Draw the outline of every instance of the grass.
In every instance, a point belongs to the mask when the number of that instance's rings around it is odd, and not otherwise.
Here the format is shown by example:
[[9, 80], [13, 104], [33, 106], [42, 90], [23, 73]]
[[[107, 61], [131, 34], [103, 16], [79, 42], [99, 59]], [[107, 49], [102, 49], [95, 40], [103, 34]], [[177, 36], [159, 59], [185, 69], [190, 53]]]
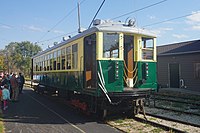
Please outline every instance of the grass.
[[159, 128], [156, 128], [151, 131], [153, 133], [159, 133], [163, 131], [163, 130]]
[[4, 127], [3, 122], [4, 121], [0, 120], [0, 133], [4, 133]]
[[125, 121], [123, 120], [119, 119], [114, 122], [116, 123], [123, 123]]
[[149, 120], [154, 121], [158, 120], [155, 118], [149, 118]]
[[0, 113], [0, 133], [4, 133], [4, 126], [2, 116], [2, 110]]

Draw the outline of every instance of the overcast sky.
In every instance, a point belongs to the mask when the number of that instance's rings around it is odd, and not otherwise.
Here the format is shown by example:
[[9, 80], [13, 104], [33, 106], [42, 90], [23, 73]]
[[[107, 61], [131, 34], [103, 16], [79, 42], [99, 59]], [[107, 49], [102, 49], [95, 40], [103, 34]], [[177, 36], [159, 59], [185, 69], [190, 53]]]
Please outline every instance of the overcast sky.
[[[45, 49], [50, 45], [51, 46], [55, 42], [61, 41], [63, 36], [73, 35], [77, 34], [78, 25], [77, 18], [77, 2], [81, 2], [80, 11], [81, 9], [81, 26], [86, 29], [89, 25], [98, 8], [101, 4], [103, 0], [0, 0], [0, 50], [11, 42], [29, 41], [34, 43], [39, 41], [38, 45]], [[199, 0], [106, 0], [101, 10], [97, 16], [97, 18], [104, 19], [113, 19], [116, 21], [124, 21], [128, 18], [134, 18], [136, 21], [136, 27], [145, 28], [157, 34], [157, 45], [161, 45], [178, 42], [200, 39], [200, 7]], [[119, 16], [123, 15], [123, 17]]]

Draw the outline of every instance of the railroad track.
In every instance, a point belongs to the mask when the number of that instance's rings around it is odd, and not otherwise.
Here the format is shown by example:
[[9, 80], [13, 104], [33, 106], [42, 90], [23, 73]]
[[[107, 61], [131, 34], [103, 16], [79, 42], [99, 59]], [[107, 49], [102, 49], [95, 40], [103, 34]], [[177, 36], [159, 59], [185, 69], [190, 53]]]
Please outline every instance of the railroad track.
[[[149, 102], [149, 105], [150, 107], [152, 104], [150, 106], [150, 103], [153, 103], [153, 105], [154, 108], [167, 110], [170, 111], [182, 113], [192, 115], [200, 116], [200, 107], [199, 109], [200, 105], [200, 104], [198, 99], [187, 99], [187, 97], [181, 97], [183, 96], [177, 97], [179, 96], [174, 97], [170, 95], [154, 94], [151, 98]], [[194, 109], [197, 111], [195, 112], [190, 111], [192, 110]], [[161, 96], [163, 97], [160, 97]]]
[[200, 116], [200, 114], [199, 113], [195, 113], [191, 112], [183, 111], [175, 109], [164, 107], [154, 106], [154, 108], [167, 110], [170, 111], [182, 113], [190, 115]]
[[155, 97], [154, 100], [158, 100], [167, 101], [180, 103], [184, 104], [188, 104], [193, 105], [200, 106], [200, 102], [199, 104], [200, 101], [191, 101], [193, 100], [187, 101], [189, 100], [186, 101], [185, 99], [181, 99], [169, 98], [165, 98]]
[[[180, 98], [178, 95], [176, 96], [164, 94], [154, 94], [151, 98], [149, 102], [150, 103], [148, 108], [150, 108], [150, 110], [146, 111], [146, 114], [150, 116], [155, 117], [162, 119], [167, 120], [185, 125], [186, 126], [190, 126], [196, 128], [197, 128], [197, 132], [200, 132], [200, 123], [199, 125], [200, 117], [200, 107], [199, 109], [200, 104], [198, 103], [200, 100], [197, 96], [185, 97], [182, 95], [180, 95]], [[187, 131], [190, 132], [195, 132], [193, 131]], [[153, 111], [156, 110], [155, 112]], [[153, 101], [153, 105], [152, 103]]]
[[[164, 132], [183, 133], [188, 132], [195, 133], [200, 133], [199, 127], [192, 126], [187, 124], [188, 123], [181, 123], [180, 121], [172, 120], [169, 119], [164, 117], [154, 116], [150, 114], [146, 114], [146, 120], [142, 114], [140, 114], [138, 115], [132, 119], [123, 118], [123, 119], [118, 118], [113, 120], [111, 120], [107, 123], [110, 125], [124, 132]], [[138, 129], [139, 127], [139, 131]], [[152, 129], [153, 127], [153, 131]]]
[[[191, 123], [178, 120], [174, 119], [166, 118], [168, 117], [159, 116], [154, 114], [146, 113], [147, 115], [147, 120], [144, 119], [143, 115], [140, 114], [133, 119], [139, 122], [145, 123], [153, 126], [158, 127], [165, 130], [166, 131], [181, 133], [190, 132], [198, 132], [200, 133], [200, 125]], [[57, 97], [53, 97], [57, 99], [58, 98], [60, 102], [61, 99]], [[114, 126], [115, 128], [119, 129], [121, 128], [118, 128]], [[164, 125], [163, 123], [164, 121]]]
[[179, 99], [186, 100], [187, 97], [187, 100], [198, 101], [200, 101], [200, 99], [198, 95], [188, 94], [187, 95], [183, 93], [184, 94], [179, 93], [181, 94], [172, 94], [158, 93], [160, 92], [156, 93], [158, 92], [154, 93], [151, 95], [156, 96], [158, 96], [165, 97], [178, 99], [177, 98]]
[[[164, 124], [159, 123], [151, 120], [147, 120], [149, 119], [148, 114], [147, 117], [146, 115], [147, 119], [142, 118], [140, 115], [140, 117], [136, 117], [133, 119], [139, 122], [140, 122], [154, 126], [161, 128], [167, 131], [179, 133], [185, 133], [185, 131], [172, 127], [168, 126]], [[157, 117], [154, 118], [157, 119]]]
[[196, 124], [189, 122], [179, 120], [167, 117], [154, 114], [146, 112], [146, 116], [147, 115], [154, 117], [157, 117], [158, 118], [167, 120], [175, 122], [184, 124], [196, 127], [200, 128], [200, 124]]
[[199, 125], [192, 125], [188, 123], [185, 122], [185, 123], [181, 121], [175, 120], [160, 116], [155, 115], [148, 113], [146, 114], [147, 120], [143, 117], [144, 116], [140, 114], [134, 118], [137, 121], [149, 124], [153, 126], [155, 126], [163, 129], [167, 131], [179, 133], [192, 132], [200, 132]]
[[[145, 120], [142, 116], [141, 118], [139, 117], [135, 117], [134, 119], [139, 122], [144, 122], [142, 123], [150, 124], [150, 125], [158, 127], [168, 131], [176, 132], [180, 133], [184, 133], [185, 132], [178, 129], [164, 125], [157, 123], [149, 120]], [[63, 103], [67, 105], [72, 107], [72, 108], [74, 107], [64, 101], [63, 100], [63, 99], [56, 96], [54, 97], [55, 96], [50, 96], [46, 94], [43, 94], [45, 97], [53, 99], [63, 104]], [[121, 129], [116, 127], [114, 128], [117, 128], [119, 130]], [[122, 130], [121, 130], [122, 132], [124, 131]]]

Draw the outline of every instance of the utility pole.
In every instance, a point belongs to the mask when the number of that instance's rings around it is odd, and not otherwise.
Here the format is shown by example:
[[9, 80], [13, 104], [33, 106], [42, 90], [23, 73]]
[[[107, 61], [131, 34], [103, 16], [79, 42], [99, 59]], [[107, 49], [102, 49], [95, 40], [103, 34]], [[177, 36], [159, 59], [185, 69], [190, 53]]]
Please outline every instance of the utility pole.
[[80, 5], [79, 1], [77, 5], [78, 7], [78, 33], [81, 33], [81, 25], [80, 22], [81, 24], [80, 19]]

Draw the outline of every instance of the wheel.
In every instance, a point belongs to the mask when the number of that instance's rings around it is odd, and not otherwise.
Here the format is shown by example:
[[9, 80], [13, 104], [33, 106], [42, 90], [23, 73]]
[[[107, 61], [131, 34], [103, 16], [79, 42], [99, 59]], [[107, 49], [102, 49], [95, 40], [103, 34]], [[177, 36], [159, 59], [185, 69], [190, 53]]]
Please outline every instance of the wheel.
[[125, 112], [125, 115], [129, 118], [133, 118], [135, 116], [134, 113], [133, 108], [130, 109]]
[[105, 108], [103, 111], [103, 119], [105, 119], [107, 115], [107, 110]]
[[107, 109], [101, 109], [97, 111], [97, 117], [101, 120], [105, 120], [107, 116], [107, 111], [108, 113]]
[[44, 86], [43, 85], [39, 85], [37, 88], [38, 93], [40, 94], [44, 94]]
[[140, 112], [139, 107], [140, 106], [133, 106], [133, 116], [137, 115], [138, 113], [139, 115], [139, 110]]

